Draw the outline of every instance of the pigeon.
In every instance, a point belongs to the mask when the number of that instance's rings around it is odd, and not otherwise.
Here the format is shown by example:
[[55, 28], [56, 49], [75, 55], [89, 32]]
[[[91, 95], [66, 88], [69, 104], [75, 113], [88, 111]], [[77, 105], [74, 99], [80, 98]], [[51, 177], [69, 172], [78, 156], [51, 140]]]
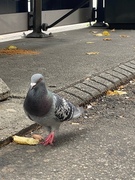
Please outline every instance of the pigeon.
[[55, 140], [55, 134], [58, 132], [60, 125], [63, 121], [67, 121], [72, 119], [73, 118], [77, 118], [82, 115], [84, 111], [82, 107], [77, 107], [75, 106], [70, 102], [59, 96], [59, 95], [48, 90], [46, 87], [44, 78], [42, 74], [36, 74], [32, 75], [31, 80], [30, 87], [25, 98], [23, 107], [26, 114], [32, 121], [34, 121], [42, 126], [45, 126], [49, 132], [49, 135], [45, 138], [43, 142], [40, 142], [44, 145], [53, 145], [53, 144]]

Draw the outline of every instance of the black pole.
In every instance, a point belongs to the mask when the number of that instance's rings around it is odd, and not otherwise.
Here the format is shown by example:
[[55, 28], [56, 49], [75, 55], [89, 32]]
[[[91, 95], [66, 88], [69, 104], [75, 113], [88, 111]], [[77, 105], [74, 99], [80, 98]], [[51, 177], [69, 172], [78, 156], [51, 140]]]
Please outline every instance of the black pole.
[[97, 0], [97, 22], [92, 25], [94, 27], [106, 27], [106, 24], [103, 22], [105, 18], [104, 15], [104, 9], [103, 4], [103, 0]]
[[38, 38], [46, 37], [50, 36], [46, 34], [41, 31], [42, 14], [42, 0], [34, 0], [34, 5], [33, 20], [33, 32], [27, 35], [26, 37], [29, 38]]

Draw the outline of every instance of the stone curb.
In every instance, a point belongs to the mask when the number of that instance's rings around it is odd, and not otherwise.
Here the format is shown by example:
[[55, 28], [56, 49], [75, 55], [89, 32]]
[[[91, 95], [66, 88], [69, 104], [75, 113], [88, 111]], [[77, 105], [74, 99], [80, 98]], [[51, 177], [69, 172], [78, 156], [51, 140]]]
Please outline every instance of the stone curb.
[[0, 101], [2, 101], [6, 99], [10, 96], [10, 89], [9, 88], [4, 81], [0, 78]]
[[[127, 82], [135, 77], [135, 60], [133, 60], [125, 63], [121, 64], [113, 69], [103, 72], [95, 76], [89, 77], [78, 82], [70, 87], [64, 88], [61, 90], [57, 90], [57, 94], [58, 94], [74, 104], [75, 105], [83, 105], [88, 103], [94, 99], [100, 96], [107, 91], [107, 90], [116, 88], [122, 84], [126, 83]], [[33, 130], [39, 127], [40, 126], [36, 124], [32, 124], [32, 125], [23, 129], [19, 132], [18, 131], [17, 135], [23, 135], [27, 133], [31, 130]], [[6, 139], [1, 141], [0, 142], [0, 147], [6, 145], [12, 141], [12, 136], [11, 136]]]
[[122, 84], [126, 83], [127, 82], [135, 77], [135, 60], [133, 60], [126, 63], [122, 64], [121, 64], [117, 67], [113, 68], [115, 69], [108, 70], [93, 77], [86, 78], [86, 79], [76, 84], [71, 87], [65, 89], [65, 90], [58, 92], [59, 95], [62, 96], [68, 100], [72, 102], [76, 105], [80, 105], [85, 104], [96, 98], [100, 96], [107, 91], [107, 90], [116, 88]]

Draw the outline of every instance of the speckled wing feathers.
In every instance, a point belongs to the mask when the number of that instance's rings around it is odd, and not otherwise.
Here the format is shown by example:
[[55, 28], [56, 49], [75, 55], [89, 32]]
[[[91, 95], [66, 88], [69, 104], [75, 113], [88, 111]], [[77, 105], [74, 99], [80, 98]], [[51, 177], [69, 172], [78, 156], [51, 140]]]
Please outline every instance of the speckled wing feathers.
[[74, 112], [74, 107], [71, 103], [67, 101], [63, 98], [62, 98], [59, 96], [55, 94], [53, 94], [54, 99], [55, 103], [55, 115], [61, 122], [63, 121], [72, 119]]

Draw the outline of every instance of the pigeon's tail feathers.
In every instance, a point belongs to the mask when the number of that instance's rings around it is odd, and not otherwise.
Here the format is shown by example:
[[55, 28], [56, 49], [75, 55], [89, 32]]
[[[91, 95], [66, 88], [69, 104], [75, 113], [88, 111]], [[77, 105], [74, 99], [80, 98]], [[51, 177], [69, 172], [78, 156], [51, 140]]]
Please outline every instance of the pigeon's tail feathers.
[[73, 118], [77, 118], [81, 116], [84, 112], [84, 108], [82, 107], [76, 107], [74, 111]]

